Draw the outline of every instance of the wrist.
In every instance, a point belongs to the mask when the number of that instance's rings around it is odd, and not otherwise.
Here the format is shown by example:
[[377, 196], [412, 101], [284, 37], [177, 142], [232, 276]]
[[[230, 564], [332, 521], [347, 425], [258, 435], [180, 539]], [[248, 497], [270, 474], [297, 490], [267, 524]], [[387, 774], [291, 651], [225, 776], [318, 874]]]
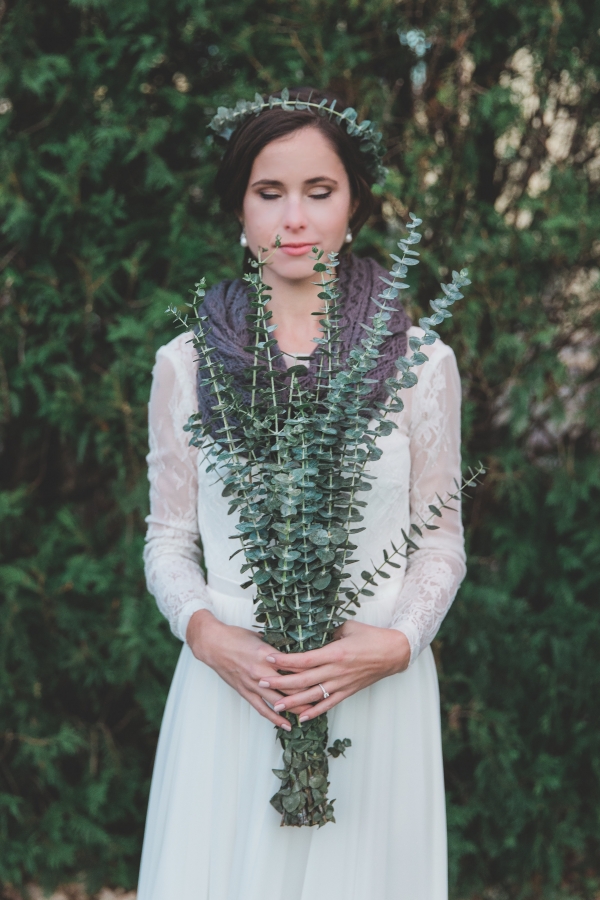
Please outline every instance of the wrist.
[[211, 651], [215, 644], [215, 635], [218, 629], [224, 625], [208, 609], [202, 609], [196, 611], [190, 618], [186, 631], [186, 641], [196, 658], [205, 663], [211, 666]]
[[405, 634], [401, 631], [393, 628], [388, 628], [389, 636], [392, 647], [390, 657], [393, 661], [393, 674], [401, 673], [407, 669], [410, 662], [411, 652], [410, 642]]

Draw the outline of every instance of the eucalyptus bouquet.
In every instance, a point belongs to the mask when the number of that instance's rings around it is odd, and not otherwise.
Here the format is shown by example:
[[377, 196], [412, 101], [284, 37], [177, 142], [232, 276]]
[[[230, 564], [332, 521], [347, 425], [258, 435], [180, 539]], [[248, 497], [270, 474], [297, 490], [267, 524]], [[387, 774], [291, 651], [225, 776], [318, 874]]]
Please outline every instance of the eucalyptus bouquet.
[[[274, 365], [278, 351], [268, 305], [270, 288], [263, 281], [264, 258], [254, 261], [254, 271], [245, 276], [250, 296], [248, 320], [253, 363], [245, 372], [244, 396], [212, 352], [208, 317], [201, 314], [206, 280], [197, 283], [190, 315], [168, 308], [179, 325], [191, 329], [203, 380], [214, 401], [210, 422], [197, 413], [187, 424], [192, 444], [203, 450], [209, 467], [222, 481], [230, 509], [240, 517], [233, 537], [241, 542], [242, 572], [249, 576], [244, 587], [255, 585], [255, 616], [266, 642], [284, 652], [299, 652], [319, 648], [333, 640], [336, 629], [354, 612], [362, 596], [372, 596], [378, 578], [390, 578], [387, 567], [400, 568], [400, 560], [419, 548], [414, 540], [433, 527], [443, 509], [476, 481], [479, 471], [430, 507], [430, 519], [416, 522], [383, 552], [382, 564], [371, 571], [363, 571], [357, 585], [346, 570], [357, 547], [352, 537], [362, 529], [364, 494], [372, 488], [368, 466], [383, 455], [377, 439], [387, 436], [398, 426], [388, 416], [403, 409], [400, 392], [417, 384], [415, 369], [429, 359], [421, 349], [439, 338], [433, 328], [450, 316], [449, 307], [462, 296], [461, 289], [470, 283], [466, 270], [453, 272], [450, 284], [442, 284], [443, 296], [431, 302], [433, 314], [418, 321], [425, 334], [409, 339], [411, 355], [398, 358], [396, 376], [386, 379], [387, 402], [370, 400], [373, 380], [368, 378], [390, 333], [387, 324], [401, 291], [409, 287], [404, 281], [409, 266], [418, 264], [419, 220], [411, 213], [407, 237], [398, 244], [400, 251], [375, 303], [376, 312], [364, 326], [365, 335], [343, 361], [340, 350], [341, 308], [336, 276], [337, 256], [313, 249], [322, 306], [316, 370], [306, 388], [306, 367], [298, 364], [284, 371]], [[343, 754], [351, 741], [336, 739], [328, 749], [328, 727], [326, 714], [302, 724], [288, 711], [292, 731], [276, 730], [283, 747], [283, 767], [273, 771], [282, 784], [271, 800], [286, 825], [321, 825], [334, 820], [333, 802], [328, 797], [328, 757]]]

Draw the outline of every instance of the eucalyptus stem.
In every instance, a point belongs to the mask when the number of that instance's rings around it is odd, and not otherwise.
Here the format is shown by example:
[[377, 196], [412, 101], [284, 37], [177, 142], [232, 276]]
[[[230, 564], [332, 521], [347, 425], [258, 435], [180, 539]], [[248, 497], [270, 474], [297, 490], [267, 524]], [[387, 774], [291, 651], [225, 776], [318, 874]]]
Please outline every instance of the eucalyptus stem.
[[[343, 361], [340, 356], [341, 308], [336, 273], [337, 255], [313, 249], [320, 301], [320, 330], [309, 387], [300, 386], [307, 367], [298, 364], [285, 372], [277, 367], [270, 298], [262, 273], [269, 257], [254, 261], [254, 272], [245, 276], [251, 292], [248, 325], [252, 343], [247, 349], [253, 362], [246, 371], [243, 392], [212, 357], [207, 317], [202, 315], [203, 281], [197, 286], [190, 318], [170, 309], [180, 326], [196, 328], [194, 339], [206, 385], [216, 399], [209, 422], [194, 415], [186, 427], [211, 462], [207, 467], [223, 481], [223, 492], [238, 520], [235, 529], [245, 558], [240, 570], [249, 574], [244, 587], [255, 586], [255, 618], [265, 641], [283, 652], [300, 652], [321, 647], [334, 639], [336, 630], [378, 583], [376, 579], [389, 577], [386, 567], [399, 568], [399, 561], [419, 549], [413, 537], [402, 532], [403, 543], [383, 551], [383, 563], [361, 574], [362, 584], [348, 583], [352, 554], [357, 548], [351, 537], [362, 529], [364, 502], [357, 494], [370, 490], [374, 475], [369, 469], [383, 454], [378, 442], [398, 426], [389, 416], [403, 410], [400, 392], [418, 383], [414, 369], [428, 361], [420, 347], [434, 343], [438, 336], [433, 328], [451, 315], [449, 309], [469, 283], [466, 270], [453, 273], [451, 283], [442, 285], [443, 296], [431, 302], [432, 315], [420, 319], [423, 336], [409, 338], [411, 355], [398, 357], [395, 377], [386, 379], [387, 401], [371, 403], [368, 380], [391, 333], [388, 326], [410, 265], [418, 264], [419, 220], [411, 214], [407, 237], [398, 243], [402, 256], [396, 256], [384, 289], [374, 300], [376, 311], [363, 326], [365, 335]], [[274, 771], [281, 785], [271, 800], [286, 825], [321, 825], [334, 820], [333, 801], [328, 799], [329, 756], [338, 757], [351, 745], [349, 739], [336, 739], [329, 747], [327, 718], [325, 714], [300, 725], [297, 717], [286, 712], [292, 731], [277, 730], [283, 751], [283, 767]], [[434, 518], [483, 474], [481, 467], [430, 511]], [[423, 529], [436, 527], [428, 520], [411, 524], [408, 532], [421, 537]]]

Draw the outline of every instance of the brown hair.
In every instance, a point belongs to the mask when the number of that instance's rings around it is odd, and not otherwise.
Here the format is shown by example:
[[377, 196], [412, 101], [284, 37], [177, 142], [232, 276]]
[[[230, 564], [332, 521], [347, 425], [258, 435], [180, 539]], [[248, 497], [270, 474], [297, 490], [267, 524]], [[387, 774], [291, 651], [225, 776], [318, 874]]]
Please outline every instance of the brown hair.
[[[364, 155], [360, 150], [358, 140], [349, 136], [344, 126], [311, 110], [286, 111], [276, 107], [265, 111], [246, 120], [231, 136], [216, 177], [215, 186], [224, 212], [237, 214], [241, 211], [246, 190], [254, 161], [262, 149], [271, 142], [305, 127], [316, 127], [328, 140], [344, 165], [349, 180], [352, 197], [356, 204], [356, 209], [349, 223], [353, 234], [357, 233], [374, 211], [375, 201], [371, 188], [374, 180], [366, 168]], [[290, 100], [310, 101], [316, 103], [326, 98], [329, 106], [335, 99], [338, 110], [343, 110], [346, 105], [340, 97], [331, 92], [326, 93], [306, 87], [290, 90]], [[279, 91], [271, 96], [279, 97]]]

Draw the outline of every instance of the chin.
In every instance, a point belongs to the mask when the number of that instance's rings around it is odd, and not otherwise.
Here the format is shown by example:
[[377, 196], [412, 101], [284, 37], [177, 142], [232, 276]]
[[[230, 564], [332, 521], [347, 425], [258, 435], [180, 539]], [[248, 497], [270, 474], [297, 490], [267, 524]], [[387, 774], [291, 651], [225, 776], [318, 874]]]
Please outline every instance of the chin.
[[315, 264], [316, 260], [309, 258], [314, 254], [310, 253], [300, 257], [283, 257], [277, 260], [276, 264], [267, 267], [279, 277], [291, 280], [303, 280], [310, 277], [317, 276], [313, 268]]

